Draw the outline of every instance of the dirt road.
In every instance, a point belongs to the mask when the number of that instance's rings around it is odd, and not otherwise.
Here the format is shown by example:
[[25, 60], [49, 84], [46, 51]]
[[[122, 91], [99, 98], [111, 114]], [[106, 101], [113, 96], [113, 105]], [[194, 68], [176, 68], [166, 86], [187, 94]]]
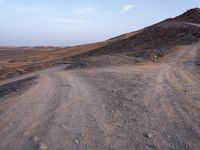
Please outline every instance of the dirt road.
[[200, 53], [200, 42], [190, 46], [181, 47], [177, 50], [156, 63], [149, 63], [142, 65], [127, 65], [115, 67], [98, 68], [70, 70], [66, 71], [57, 71], [40, 74], [38, 78], [31, 82], [31, 85], [27, 84], [21, 91], [1, 96], [0, 101], [0, 149], [5, 150], [24, 150], [37, 149], [41, 143], [45, 144], [51, 150], [70, 150], [74, 149], [89, 150], [134, 150], [132, 149], [141, 150], [157, 149], [168, 150], [183, 150], [185, 149], [198, 150], [200, 146], [200, 67], [197, 57]]

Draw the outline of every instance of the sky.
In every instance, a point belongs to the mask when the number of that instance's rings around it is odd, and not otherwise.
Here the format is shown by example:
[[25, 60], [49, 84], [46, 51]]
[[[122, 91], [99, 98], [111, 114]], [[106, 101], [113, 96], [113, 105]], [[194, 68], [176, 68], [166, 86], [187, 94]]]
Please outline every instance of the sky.
[[100, 41], [108, 39], [118, 35], [137, 30], [161, 21], [168, 18], [174, 17], [181, 14], [189, 9], [196, 7], [200, 7], [200, 0], [141, 0], [82, 0], [0, 0], [0, 46], [53, 46], [69, 46]]

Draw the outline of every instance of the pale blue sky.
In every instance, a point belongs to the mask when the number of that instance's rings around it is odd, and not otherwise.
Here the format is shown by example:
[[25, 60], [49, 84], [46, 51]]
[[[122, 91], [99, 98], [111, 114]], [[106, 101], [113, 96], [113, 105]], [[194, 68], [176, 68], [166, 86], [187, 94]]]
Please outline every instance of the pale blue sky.
[[200, 7], [200, 0], [142, 0], [85, 0], [0, 0], [0, 45], [27, 46], [44, 45], [67, 46], [104, 40], [120, 34], [137, 30], [170, 17], [174, 17], [184, 12], [188, 9], [196, 7]]

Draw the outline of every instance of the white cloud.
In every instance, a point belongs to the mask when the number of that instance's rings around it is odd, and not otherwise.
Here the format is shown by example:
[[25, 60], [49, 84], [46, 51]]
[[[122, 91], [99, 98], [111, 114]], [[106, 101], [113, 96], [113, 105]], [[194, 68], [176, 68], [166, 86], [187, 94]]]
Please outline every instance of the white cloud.
[[74, 9], [74, 13], [79, 15], [91, 13], [95, 11], [95, 8], [92, 6], [88, 6], [83, 8], [78, 8]]
[[90, 14], [95, 15], [108, 15], [112, 13], [112, 11], [110, 10], [106, 10], [102, 11], [97, 9], [94, 5], [86, 5], [88, 6], [83, 6], [79, 8], [75, 8], [73, 11], [74, 14], [79, 15], [92, 15]]
[[89, 24], [91, 23], [85, 20], [79, 19], [63, 18], [57, 18], [53, 20], [52, 21], [60, 23], [69, 23], [82, 24]]
[[122, 8], [121, 12], [124, 13], [131, 10], [136, 6], [134, 5], [126, 5]]

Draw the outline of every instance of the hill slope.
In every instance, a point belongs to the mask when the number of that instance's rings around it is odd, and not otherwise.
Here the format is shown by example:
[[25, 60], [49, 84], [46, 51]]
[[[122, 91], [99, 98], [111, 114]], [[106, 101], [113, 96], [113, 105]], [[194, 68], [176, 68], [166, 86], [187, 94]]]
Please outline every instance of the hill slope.
[[0, 48], [0, 79], [15, 76], [42, 69], [50, 66], [59, 64], [64, 61], [64, 63], [75, 60], [75, 66], [87, 66], [95, 64], [96, 66], [109, 65], [117, 65], [122, 64], [142, 62], [145, 60], [152, 60], [157, 61], [157, 58], [165, 55], [170, 52], [179, 45], [188, 44], [194, 43], [200, 39], [200, 30], [199, 26], [200, 14], [199, 8], [195, 8], [190, 10], [183, 14], [177, 17], [172, 19], [168, 19], [159, 23], [135, 32], [132, 32], [121, 35], [102, 42], [76, 46], [70, 47], [19, 47], [20, 48], [12, 47], [4, 47]]
[[79, 55], [78, 58], [82, 57], [95, 56], [111, 54], [120, 53], [127, 53], [132, 54], [140, 52], [151, 53], [155, 53], [159, 56], [160, 55], [161, 56], [168, 52], [171, 48], [177, 45], [190, 44], [196, 42], [200, 39], [200, 29], [198, 24], [200, 19], [200, 13], [199, 8], [198, 8], [187, 11], [186, 13], [185, 13], [177, 17], [172, 19], [168, 19], [164, 21], [146, 28], [137, 32], [133, 32], [111, 39], [112, 43], [88, 52], [84, 54]]
[[200, 24], [200, 8], [196, 8], [189, 10], [183, 14], [175, 18], [176, 20], [184, 22], [188, 22], [193, 23]]

